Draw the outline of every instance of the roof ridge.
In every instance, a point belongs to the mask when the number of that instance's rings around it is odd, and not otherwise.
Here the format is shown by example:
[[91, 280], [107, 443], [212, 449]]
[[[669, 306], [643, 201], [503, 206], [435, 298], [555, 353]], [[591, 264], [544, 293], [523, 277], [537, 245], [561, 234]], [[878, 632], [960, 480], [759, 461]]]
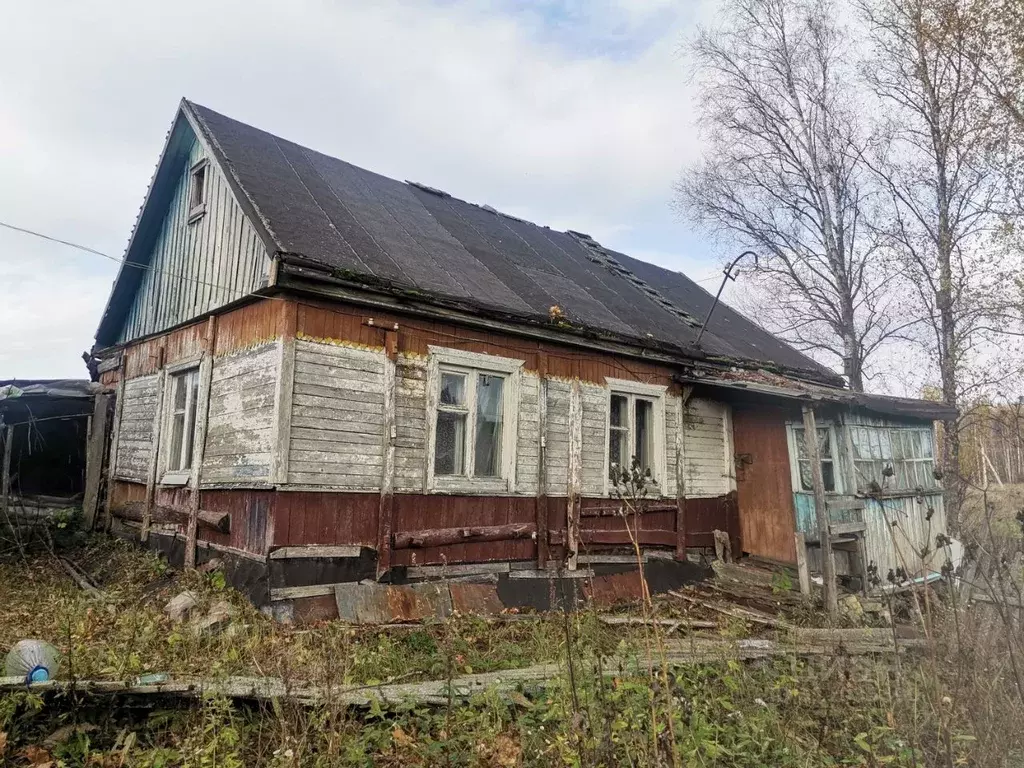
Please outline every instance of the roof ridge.
[[567, 230], [567, 234], [583, 246], [587, 254], [587, 258], [627, 280], [649, 296], [666, 310], [673, 313], [685, 322], [695, 328], [700, 328], [701, 322], [691, 314], [682, 309], [666, 298], [656, 289], [623, 265], [603, 246], [588, 234], [573, 230]]

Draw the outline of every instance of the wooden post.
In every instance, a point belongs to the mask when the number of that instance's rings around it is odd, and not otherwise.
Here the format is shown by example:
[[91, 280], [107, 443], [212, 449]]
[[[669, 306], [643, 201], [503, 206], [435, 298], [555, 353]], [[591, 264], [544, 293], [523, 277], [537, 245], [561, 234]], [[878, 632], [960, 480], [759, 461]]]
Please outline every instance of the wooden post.
[[676, 501], [677, 507], [676, 530], [676, 547], [675, 558], [679, 561], [685, 561], [687, 556], [686, 490], [685, 469], [685, 420], [688, 401], [692, 393], [692, 386], [684, 386], [681, 395], [676, 402], [676, 431], [675, 442], [676, 464]]
[[579, 547], [579, 496], [582, 483], [582, 407], [581, 386], [578, 378], [574, 378], [570, 387], [568, 418], [569, 441], [567, 475], [566, 566], [567, 570], [577, 570]]
[[95, 396], [93, 414], [90, 419], [86, 453], [86, 473], [83, 503], [83, 522], [85, 530], [93, 530], [99, 508], [100, 488], [102, 481], [104, 457], [104, 450], [107, 432], [107, 424], [111, 394], [102, 393]]
[[391, 567], [393, 517], [394, 511], [394, 486], [395, 464], [396, 422], [396, 365], [398, 345], [398, 330], [386, 330], [385, 337], [383, 423], [383, 461], [378, 518], [378, 550], [377, 575], [378, 581]]
[[104, 530], [109, 531], [112, 523], [111, 511], [115, 478], [117, 467], [120, 430], [123, 408], [125, 384], [126, 362], [126, 355], [122, 353], [119, 371], [118, 383], [115, 398], [115, 411], [111, 434], [111, 441], [107, 475], [107, 490], [104, 507]]
[[186, 539], [184, 557], [184, 568], [195, 568], [198, 523], [200, 511], [202, 477], [208, 421], [210, 397], [212, 386], [212, 374], [217, 325], [216, 316], [210, 316], [203, 342], [203, 354], [200, 365], [198, 398], [195, 431], [193, 438], [193, 463], [190, 481], [192, 487], [188, 520], [186, 528]]
[[296, 340], [299, 302], [283, 301], [279, 330], [281, 336], [282, 352], [280, 368], [275, 396], [275, 406], [272, 466], [272, 476], [275, 484], [287, 484], [288, 474], [296, 353]]
[[4, 431], [2, 469], [0, 476], [0, 512], [2, 512], [4, 521], [10, 523], [9, 505], [10, 495], [12, 457], [14, 444], [14, 425], [7, 425]]
[[164, 367], [165, 347], [159, 347], [157, 351], [158, 373], [155, 411], [153, 419], [151, 458], [147, 479], [144, 517], [140, 533], [140, 541], [144, 542], [148, 541], [152, 510], [154, 504], [162, 430], [164, 405], [163, 405], [166, 374]]
[[835, 618], [838, 612], [838, 603], [835, 564], [832, 549], [829, 515], [823, 478], [817, 434], [817, 427], [813, 407], [804, 405], [803, 410], [804, 434], [806, 455], [810, 464], [814, 493], [815, 511], [819, 535], [825, 598], [825, 604], [830, 617]]
[[545, 457], [546, 449], [547, 407], [547, 376], [548, 370], [547, 353], [541, 349], [538, 353], [538, 465], [536, 501], [536, 514], [537, 558], [538, 569], [546, 568], [549, 555], [548, 512], [546, 486], [547, 482]]
[[806, 595], [811, 594], [811, 584], [807, 561], [807, 553], [805, 535], [803, 532], [795, 532], [796, 562], [798, 574], [800, 593]]

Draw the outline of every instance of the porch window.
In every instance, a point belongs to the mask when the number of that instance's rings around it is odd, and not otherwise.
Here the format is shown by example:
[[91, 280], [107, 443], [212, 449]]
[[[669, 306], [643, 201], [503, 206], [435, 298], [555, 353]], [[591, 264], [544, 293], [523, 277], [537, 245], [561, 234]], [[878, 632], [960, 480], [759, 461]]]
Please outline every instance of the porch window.
[[169, 441], [167, 450], [166, 471], [164, 482], [187, 479], [193, 464], [193, 450], [198, 408], [199, 371], [195, 368], [169, 376], [170, 398], [167, 416]]
[[436, 428], [434, 466], [435, 475], [495, 478], [501, 477], [504, 415], [505, 377], [499, 374], [479, 371], [442, 368], [440, 372], [440, 390], [438, 398]]
[[[836, 478], [834, 454], [834, 437], [832, 427], [825, 427], [819, 426], [817, 430], [818, 446], [821, 462], [821, 468], [825, 492], [836, 492]], [[812, 465], [807, 455], [805, 440], [805, 431], [803, 427], [793, 426], [792, 433], [798, 462], [798, 474], [801, 491], [813, 491]]]
[[857, 427], [850, 427], [850, 433], [858, 490], [869, 490], [873, 481], [886, 490], [932, 489], [938, 485], [934, 475], [934, 455], [933, 434], [930, 428]]

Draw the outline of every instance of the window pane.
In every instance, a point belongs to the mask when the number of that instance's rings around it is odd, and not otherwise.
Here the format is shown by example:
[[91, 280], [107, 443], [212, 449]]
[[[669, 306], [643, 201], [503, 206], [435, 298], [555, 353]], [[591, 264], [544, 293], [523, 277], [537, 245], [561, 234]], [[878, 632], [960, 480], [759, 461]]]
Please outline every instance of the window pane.
[[934, 458], [933, 452], [932, 435], [931, 430], [924, 430], [914, 433], [919, 436], [920, 444], [920, 457], [930, 459]]
[[435, 473], [439, 475], [459, 475], [464, 474], [465, 425], [466, 416], [463, 414], [439, 411], [437, 417], [435, 448]]
[[804, 431], [802, 427], [794, 427], [793, 430], [794, 441], [796, 445], [798, 459], [802, 460], [806, 459], [806, 449], [804, 437]]
[[635, 403], [635, 419], [634, 454], [642, 470], [653, 470], [653, 457], [654, 453], [653, 438], [653, 403], [647, 400], [637, 399]]
[[799, 460], [799, 471], [801, 487], [801, 490], [806, 491], [813, 491], [813, 481], [811, 475], [810, 462], [806, 460]]
[[826, 492], [834, 492], [836, 488], [835, 485], [835, 475], [833, 462], [829, 461], [825, 462], [821, 462], [822, 469], [822, 473], [824, 484], [824, 488]]
[[830, 432], [829, 428], [818, 427], [817, 429], [819, 453], [821, 458], [830, 458], [832, 454], [831, 447]]
[[910, 438], [909, 434], [898, 430], [892, 430], [890, 433], [892, 446], [892, 457], [897, 462], [909, 456], [905, 450], [905, 443], [910, 443]]
[[870, 458], [870, 444], [868, 439], [867, 430], [861, 427], [855, 427], [850, 430], [853, 449], [854, 459], [857, 460]]
[[628, 397], [613, 394], [610, 399], [610, 425], [613, 427], [624, 427], [628, 426]]
[[466, 377], [464, 374], [450, 373], [442, 373], [441, 382], [440, 403], [444, 405], [459, 406], [465, 405], [465, 393]]
[[168, 469], [173, 470], [181, 469], [181, 448], [184, 437], [184, 432], [185, 414], [183, 412], [173, 414], [171, 424], [171, 437], [170, 452], [168, 458]]
[[477, 413], [474, 475], [480, 477], [496, 477], [501, 475], [501, 453], [503, 410], [503, 377], [481, 374], [477, 378]]
[[891, 460], [893, 456], [889, 430], [878, 430], [879, 442], [880, 442], [881, 458], [887, 460]]
[[191, 371], [185, 378], [189, 395], [187, 403], [187, 408], [184, 418], [183, 441], [183, 456], [180, 469], [192, 468], [192, 463], [198, 399], [198, 390], [199, 382], [198, 371]]
[[628, 431], [624, 428], [616, 428], [612, 427], [609, 432], [609, 471], [614, 479], [614, 467], [621, 467], [624, 461], [628, 463]]
[[174, 412], [182, 411], [185, 409], [187, 397], [187, 374], [173, 377], [174, 390]]

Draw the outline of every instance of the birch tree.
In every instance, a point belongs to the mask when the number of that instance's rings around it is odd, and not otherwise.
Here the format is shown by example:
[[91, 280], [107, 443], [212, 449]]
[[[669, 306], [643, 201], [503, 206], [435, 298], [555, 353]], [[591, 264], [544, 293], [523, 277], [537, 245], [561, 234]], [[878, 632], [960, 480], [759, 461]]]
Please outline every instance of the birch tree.
[[[983, 43], [983, 31], [970, 16], [969, 5], [961, 0], [867, 0], [861, 5], [874, 52], [864, 74], [886, 116], [882, 145], [872, 164], [889, 198], [889, 218], [879, 230], [917, 294], [916, 311], [921, 312], [925, 342], [937, 366], [944, 401], [959, 408], [979, 389], [1020, 368], [1000, 356], [1000, 336], [1013, 334], [1012, 304], [1006, 290], [1013, 276], [996, 232], [1006, 187], [993, 161], [993, 103], [986, 92], [983, 72], [972, 52]], [[960, 480], [960, 436], [957, 423], [951, 420], [944, 428], [943, 461], [950, 528], [955, 531], [964, 487]]]
[[870, 134], [861, 123], [852, 54], [843, 30], [836, 22], [838, 11], [829, 0], [726, 0], [722, 28], [702, 31], [692, 48], [701, 82], [701, 126], [708, 142], [701, 164], [685, 173], [676, 189], [680, 210], [738, 248], [755, 250], [761, 257], [754, 271], [772, 299], [761, 312], [775, 331], [803, 350], [840, 360], [850, 388], [861, 391], [872, 357], [889, 340], [905, 331], [912, 322], [899, 319], [891, 306], [896, 296], [893, 273], [887, 269], [876, 234], [868, 222], [873, 206], [873, 179], [864, 161]]

